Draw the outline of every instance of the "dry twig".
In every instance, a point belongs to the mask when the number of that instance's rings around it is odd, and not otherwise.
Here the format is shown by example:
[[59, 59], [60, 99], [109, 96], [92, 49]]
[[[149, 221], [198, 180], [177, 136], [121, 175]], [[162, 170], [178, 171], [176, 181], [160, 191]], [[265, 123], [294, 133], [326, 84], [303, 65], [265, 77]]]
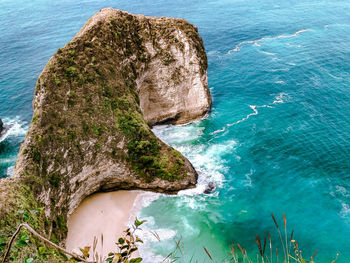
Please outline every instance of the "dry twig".
[[90, 263], [95, 263], [86, 260], [82, 258], [77, 255], [75, 255], [63, 248], [57, 245], [41, 235], [32, 228], [32, 227], [25, 223], [21, 223], [23, 224], [20, 224], [15, 232], [12, 236], [7, 246], [7, 248], [3, 258], [2, 263], [5, 263], [7, 258], [8, 258], [11, 247], [16, 237], [20, 232], [22, 228], [24, 228], [28, 230], [32, 235], [38, 238], [44, 242], [47, 243], [55, 248], [59, 250], [65, 254], [70, 256], [74, 258], [83, 262]]

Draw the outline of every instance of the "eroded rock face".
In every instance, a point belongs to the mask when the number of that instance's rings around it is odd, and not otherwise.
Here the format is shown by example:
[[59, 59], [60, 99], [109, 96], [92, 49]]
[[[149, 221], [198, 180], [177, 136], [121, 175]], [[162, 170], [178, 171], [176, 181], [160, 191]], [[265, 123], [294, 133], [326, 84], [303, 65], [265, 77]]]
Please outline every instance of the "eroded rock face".
[[211, 101], [207, 83], [207, 59], [202, 41], [195, 27], [182, 19], [148, 17], [140, 15], [134, 15], [110, 8], [103, 9], [91, 18], [78, 33], [74, 39], [61, 49], [51, 58], [38, 79], [33, 102], [34, 115], [26, 138], [21, 148], [15, 170], [15, 178], [21, 178], [29, 185], [37, 200], [44, 206], [46, 216], [54, 222], [59, 217], [64, 220], [79, 204], [83, 199], [94, 192], [121, 189], [142, 189], [172, 193], [195, 186], [197, 178], [197, 174], [190, 162], [177, 151], [160, 141], [150, 130], [150, 126], [160, 123], [184, 123], [203, 116], [209, 111]]
[[[149, 59], [145, 68], [141, 69], [136, 80], [136, 90], [139, 97], [141, 110], [146, 121], [151, 126], [163, 123], [173, 123], [182, 124], [204, 116], [209, 111], [211, 104], [211, 99], [208, 87], [207, 74], [207, 59], [203, 44], [196, 27], [181, 19], [149, 17], [137, 14], [136, 18], [142, 29], [138, 32], [142, 38], [145, 54]], [[81, 36], [88, 30], [101, 21], [106, 21], [106, 17], [112, 17], [116, 15], [118, 11], [110, 8], [106, 8], [97, 13], [81, 30], [77, 36]]]
[[[170, 35], [160, 35], [157, 41], [157, 45], [152, 44], [152, 42], [146, 42], [145, 45], [148, 52], [152, 56], [156, 58], [149, 63], [146, 71], [142, 72], [137, 81], [137, 87], [140, 100], [140, 106], [145, 119], [149, 125], [153, 125], [161, 123], [175, 123], [182, 124], [203, 116], [209, 109], [211, 104], [211, 100], [208, 88], [206, 67], [207, 69], [207, 65], [205, 52], [198, 34], [194, 31], [189, 35], [178, 28], [174, 28]], [[164, 53], [165, 57], [157, 57], [156, 53]], [[167, 41], [166, 37], [174, 38], [172, 42]]]

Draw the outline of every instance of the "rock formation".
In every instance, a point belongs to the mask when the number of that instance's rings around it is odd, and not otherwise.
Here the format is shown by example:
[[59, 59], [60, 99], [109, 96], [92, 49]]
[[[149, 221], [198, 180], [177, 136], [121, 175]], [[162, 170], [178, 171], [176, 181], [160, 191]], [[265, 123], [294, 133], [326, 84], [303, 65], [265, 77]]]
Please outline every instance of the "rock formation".
[[0, 118], [0, 136], [3, 130], [4, 129], [2, 120]]
[[[141, 189], [172, 193], [195, 186], [198, 176], [189, 161], [178, 152], [161, 141], [151, 131], [150, 126], [161, 123], [184, 123], [203, 116], [209, 111], [211, 101], [207, 83], [207, 59], [201, 38], [198, 33], [197, 28], [182, 19], [148, 17], [141, 15], [135, 15], [106, 7], [89, 19], [73, 40], [60, 49], [51, 58], [38, 79], [33, 102], [33, 118], [25, 140], [21, 147], [13, 179], [0, 180], [2, 196], [6, 196], [7, 203], [0, 201], [0, 228], [14, 218], [22, 217], [20, 211], [38, 209], [39, 212], [33, 215], [33, 223], [42, 227], [44, 232], [54, 236], [59, 242], [64, 242], [66, 231], [66, 219], [85, 197], [99, 191], [108, 191], [118, 189]], [[7, 238], [9, 233], [0, 233], [0, 240], [2, 234]]]

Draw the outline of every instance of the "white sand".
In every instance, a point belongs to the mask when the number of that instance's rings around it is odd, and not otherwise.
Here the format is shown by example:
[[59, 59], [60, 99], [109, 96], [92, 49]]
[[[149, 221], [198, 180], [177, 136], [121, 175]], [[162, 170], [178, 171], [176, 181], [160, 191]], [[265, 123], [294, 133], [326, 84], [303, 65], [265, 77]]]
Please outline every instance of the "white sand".
[[[71, 251], [74, 249], [84, 248], [86, 246], [92, 246], [95, 235], [98, 239], [97, 251], [100, 255], [107, 256], [109, 252], [116, 252], [116, 247], [115, 242], [124, 234], [123, 231], [127, 228], [126, 223], [128, 222], [133, 205], [138, 192], [134, 191], [115, 191], [117, 192], [99, 193], [95, 194], [85, 199], [68, 219], [68, 233], [66, 245], [66, 248]], [[103, 249], [101, 246], [101, 234], [103, 234]]]

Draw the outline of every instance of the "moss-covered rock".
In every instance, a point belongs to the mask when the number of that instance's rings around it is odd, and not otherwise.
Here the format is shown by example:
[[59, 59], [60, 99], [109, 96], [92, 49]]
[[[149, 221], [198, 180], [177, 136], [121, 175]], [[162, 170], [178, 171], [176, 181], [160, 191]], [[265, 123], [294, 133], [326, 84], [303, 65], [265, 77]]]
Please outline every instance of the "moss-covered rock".
[[[202, 41], [195, 27], [182, 19], [146, 17], [108, 8], [95, 14], [79, 32], [73, 40], [60, 49], [51, 58], [38, 79], [33, 102], [33, 118], [24, 143], [21, 148], [15, 170], [15, 179], [0, 180], [4, 198], [0, 202], [0, 240], [6, 240], [17, 224], [23, 220], [23, 212], [30, 215], [32, 225], [54, 241], [64, 243], [66, 235], [66, 219], [86, 196], [98, 191], [109, 191], [119, 189], [140, 189], [172, 193], [195, 186], [197, 175], [189, 161], [178, 152], [158, 139], [149, 127], [155, 124], [167, 122], [182, 123], [203, 116], [209, 110], [211, 102], [207, 84], [207, 60]], [[14, 254], [20, 258], [27, 253], [17, 247]], [[50, 256], [59, 257], [59, 253], [50, 251]]]

